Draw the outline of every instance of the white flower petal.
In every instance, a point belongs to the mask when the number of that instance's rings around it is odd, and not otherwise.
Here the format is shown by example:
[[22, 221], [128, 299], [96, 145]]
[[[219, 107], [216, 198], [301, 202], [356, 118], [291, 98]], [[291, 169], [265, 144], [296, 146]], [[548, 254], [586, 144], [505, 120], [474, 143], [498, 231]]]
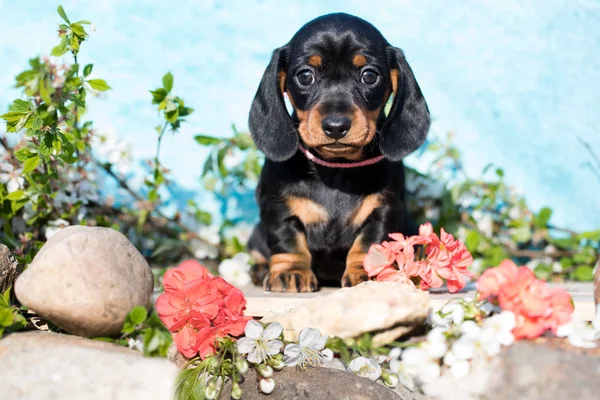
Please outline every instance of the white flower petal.
[[265, 353], [262, 351], [257, 347], [256, 347], [249, 353], [247, 358], [248, 362], [255, 364], [259, 364], [265, 361]]
[[475, 354], [475, 343], [468, 338], [463, 336], [463, 337], [455, 342], [452, 347], [452, 350], [458, 360], [468, 360], [473, 358]]
[[325, 361], [327, 362], [333, 360], [334, 356], [334, 354], [332, 350], [327, 348], [323, 350], [322, 349], [321, 354], [324, 360]]
[[391, 359], [396, 359], [400, 357], [402, 350], [402, 349], [398, 347], [393, 347], [388, 355], [388, 357], [391, 361]]
[[302, 347], [307, 347], [315, 349], [321, 337], [320, 333], [318, 329], [310, 328], [304, 328], [299, 335], [299, 345]]
[[415, 347], [409, 347], [403, 351], [402, 356], [402, 360], [406, 366], [417, 366], [421, 364], [429, 359], [428, 354], [423, 349]]
[[272, 355], [279, 354], [283, 345], [282, 341], [277, 340], [273, 340], [268, 342], [267, 347], [268, 345], [268, 349], [267, 354]]
[[238, 351], [242, 354], [247, 354], [251, 352], [255, 347], [255, 340], [251, 338], [247, 337], [242, 337], [237, 341], [237, 345]]
[[266, 327], [262, 333], [261, 336], [263, 339], [270, 340], [278, 338], [281, 334], [283, 330], [283, 329], [282, 325], [277, 322], [273, 322]]
[[245, 336], [254, 339], [256, 339], [260, 338], [261, 334], [263, 333], [263, 329], [264, 329], [261, 323], [254, 320], [249, 320], [245, 328]]
[[362, 356], [352, 359], [348, 365], [348, 370], [355, 373], [359, 372], [361, 368], [362, 368], [367, 365], [367, 358]]
[[271, 378], [267, 379], [261, 379], [259, 383], [259, 388], [262, 393], [267, 394], [271, 394], [274, 389], [275, 385], [275, 381]]
[[459, 361], [452, 365], [452, 366], [450, 370], [452, 374], [455, 378], [463, 378], [467, 376], [468, 376], [470, 370], [470, 366], [469, 362], [465, 361]]
[[291, 357], [291, 358], [300, 356], [301, 351], [300, 346], [296, 344], [289, 344], [285, 347], [284, 351], [284, 355], [287, 357]]

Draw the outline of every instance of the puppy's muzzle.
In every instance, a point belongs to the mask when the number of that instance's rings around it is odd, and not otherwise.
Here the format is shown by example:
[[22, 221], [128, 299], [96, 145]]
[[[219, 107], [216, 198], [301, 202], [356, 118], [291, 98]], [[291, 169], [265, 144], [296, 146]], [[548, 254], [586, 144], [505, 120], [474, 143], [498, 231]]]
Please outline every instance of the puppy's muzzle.
[[352, 122], [351, 119], [344, 115], [335, 114], [333, 115], [329, 115], [322, 119], [321, 125], [324, 132], [328, 138], [335, 140], [339, 140], [344, 138], [347, 134], [351, 127]]

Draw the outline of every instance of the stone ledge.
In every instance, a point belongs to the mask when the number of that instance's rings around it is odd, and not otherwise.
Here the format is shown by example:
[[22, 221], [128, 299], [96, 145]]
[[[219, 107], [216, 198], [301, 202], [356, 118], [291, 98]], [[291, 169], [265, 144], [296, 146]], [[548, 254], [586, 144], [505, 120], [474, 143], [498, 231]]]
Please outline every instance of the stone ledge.
[[[283, 293], [265, 292], [262, 288], [254, 286], [241, 287], [247, 301], [247, 306], [245, 314], [255, 317], [263, 317], [271, 312], [278, 313], [284, 312], [297, 306], [308, 299], [333, 293], [340, 289], [328, 287], [323, 288], [317, 292], [309, 293]], [[575, 305], [574, 318], [581, 320], [590, 320], [594, 319], [595, 309], [593, 290], [593, 286], [592, 282], [586, 283], [573, 282], [562, 284], [551, 284], [552, 287], [563, 287], [569, 291], [573, 297]], [[465, 297], [473, 297], [475, 294], [474, 285], [469, 285], [465, 290], [459, 293], [453, 294], [441, 292], [432, 292], [430, 295], [430, 303], [433, 310], [437, 311], [450, 300], [454, 298]]]

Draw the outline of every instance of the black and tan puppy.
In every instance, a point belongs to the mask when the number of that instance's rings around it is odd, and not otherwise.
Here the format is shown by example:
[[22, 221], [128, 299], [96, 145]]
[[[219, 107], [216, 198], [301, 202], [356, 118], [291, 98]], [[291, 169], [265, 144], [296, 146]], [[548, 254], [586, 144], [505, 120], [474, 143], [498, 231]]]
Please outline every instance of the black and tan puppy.
[[[258, 263], [253, 272], [253, 279], [269, 291], [315, 291], [319, 285], [353, 286], [368, 279], [361, 264], [371, 244], [383, 242], [391, 232], [416, 233], [414, 226], [407, 217], [404, 198], [404, 168], [401, 160], [424, 142], [430, 125], [429, 111], [412, 71], [400, 49], [390, 45], [376, 28], [362, 19], [346, 14], [339, 13], [322, 16], [304, 25], [287, 44], [275, 50], [263, 76], [250, 111], [249, 126], [254, 141], [266, 157], [256, 195], [260, 209], [260, 221], [251, 238], [249, 246]], [[391, 95], [394, 99], [389, 114], [385, 116], [384, 107]], [[290, 117], [284, 101], [285, 93], [294, 109]]]

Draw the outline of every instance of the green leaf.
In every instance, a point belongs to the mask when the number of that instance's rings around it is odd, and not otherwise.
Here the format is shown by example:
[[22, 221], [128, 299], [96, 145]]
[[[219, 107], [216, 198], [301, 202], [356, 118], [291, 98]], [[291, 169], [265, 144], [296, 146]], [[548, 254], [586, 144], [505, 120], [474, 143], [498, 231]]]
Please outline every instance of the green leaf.
[[76, 23], [72, 24], [71, 23], [70, 27], [73, 33], [79, 37], [82, 38], [86, 38], [84, 37], [88, 36], [83, 27], [80, 25]]
[[593, 267], [589, 266], [578, 266], [573, 273], [573, 277], [575, 280], [582, 281], [593, 281], [594, 278]]
[[173, 75], [169, 72], [163, 76], [162, 80], [164, 89], [168, 92], [169, 92], [172, 90], [174, 81]]
[[600, 230], [596, 230], [594, 231], [590, 231], [581, 233], [576, 237], [580, 240], [585, 240], [600, 241]]
[[33, 120], [31, 127], [31, 129], [32, 129], [36, 131], [41, 129], [43, 125], [43, 121], [41, 118], [37, 117], [36, 116]]
[[5, 197], [5, 199], [12, 200], [19, 200], [25, 198], [25, 192], [22, 190], [17, 190], [9, 194]]
[[142, 323], [147, 320], [148, 313], [145, 307], [141, 306], [136, 306], [131, 310], [129, 314], [129, 318], [133, 324], [138, 325]]
[[13, 321], [13, 313], [11, 308], [5, 307], [7, 308], [0, 308], [0, 327], [8, 327], [12, 325]]
[[57, 9], [57, 11], [58, 13], [67, 24], [71, 24], [70, 23], [69, 19], [68, 19], [63, 7], [61, 6], [63, 5], [59, 5]]
[[78, 36], [74, 34], [72, 34], [70, 40], [70, 47], [74, 54], [77, 54], [79, 50], [80, 46], [80, 41]]
[[473, 252], [477, 250], [481, 242], [481, 235], [475, 230], [469, 230], [466, 236], [465, 243], [465, 244], [467, 248], [470, 252]]
[[167, 92], [164, 88], [159, 88], [153, 91], [150, 91], [153, 97], [152, 103], [155, 104], [161, 103], [166, 97], [168, 93]]
[[88, 64], [84, 67], [83, 72], [84, 77], [86, 77], [90, 75], [93, 69], [93, 64]]
[[154, 189], [152, 189], [148, 194], [148, 200], [151, 202], [155, 202], [158, 198], [158, 194], [156, 190]]
[[2, 295], [2, 300], [6, 306], [10, 306], [10, 294], [12, 286], [9, 286]]
[[79, 21], [78, 21], [74, 24], [85, 25], [90, 25], [91, 23], [90, 21], [86, 20], [81, 20]]
[[540, 211], [535, 221], [536, 226], [541, 227], [541, 228], [546, 227], [552, 215], [552, 211], [549, 207], [545, 207], [540, 210]]
[[204, 135], [198, 135], [194, 136], [194, 138], [200, 145], [207, 146], [217, 144], [223, 142], [223, 139], [213, 137]]
[[27, 113], [25, 112], [18, 112], [12, 111], [1, 115], [0, 114], [0, 118], [4, 119], [7, 123], [18, 123], [23, 117], [27, 115]]
[[104, 81], [106, 80], [98, 79], [91, 79], [93, 80], [88, 80], [87, 82], [94, 90], [101, 91], [105, 91], [111, 89], [111, 87]]
[[20, 99], [16, 99], [10, 107], [11, 110], [17, 112], [26, 113], [30, 111], [31, 109], [31, 104], [27, 101]]
[[50, 134], [46, 134], [43, 138], [39, 146], [38, 151], [44, 156], [50, 156], [53, 152], [53, 136]]
[[39, 156], [35, 156], [35, 157], [28, 158], [24, 163], [24, 167], [22, 173], [25, 174], [29, 173], [35, 170], [36, 168], [39, 164], [40, 160]]
[[65, 35], [61, 41], [61, 43], [53, 48], [51, 52], [51, 56], [59, 57], [65, 54], [68, 50], [67, 42], [67, 38]]
[[532, 233], [530, 227], [526, 225], [522, 226], [514, 229], [512, 233], [512, 238], [515, 242], [520, 243], [524, 243], [528, 242], [531, 238], [532, 237]]

